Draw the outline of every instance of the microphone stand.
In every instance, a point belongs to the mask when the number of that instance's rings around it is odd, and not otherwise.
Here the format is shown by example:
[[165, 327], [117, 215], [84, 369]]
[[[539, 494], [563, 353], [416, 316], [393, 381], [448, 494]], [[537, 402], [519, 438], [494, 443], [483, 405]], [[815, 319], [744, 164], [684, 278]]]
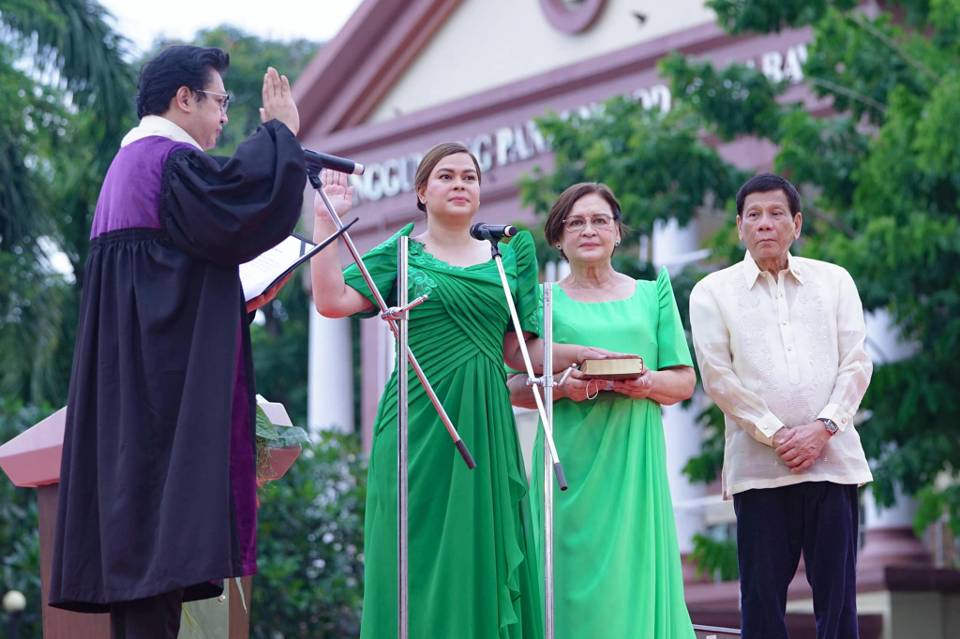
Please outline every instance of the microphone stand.
[[[544, 619], [545, 639], [555, 639], [555, 606], [553, 546], [554, 532], [554, 512], [552, 466], [551, 460], [548, 454], [549, 447], [545, 435], [542, 454], [544, 462], [543, 477], [544, 548], [543, 552], [544, 570]], [[544, 322], [543, 339], [544, 343], [543, 372], [540, 382], [543, 386], [548, 422], [552, 432], [553, 418], [553, 396], [554, 392], [553, 359], [552, 283], [546, 281], [543, 285], [543, 312]], [[537, 388], [533, 386], [535, 393]]]
[[[487, 238], [491, 245], [491, 253], [497, 267], [514, 330], [517, 336], [518, 342], [528, 376], [528, 382], [531, 386], [543, 426], [544, 434], [544, 440], [549, 449], [550, 457], [545, 463], [552, 464], [552, 468], [561, 491], [567, 490], [568, 486], [552, 436], [552, 422], [546, 411], [538, 386], [543, 383], [543, 378], [535, 376], [534, 371], [517, 313], [502, 262], [502, 257], [499, 247], [499, 238], [491, 236]], [[545, 351], [545, 360], [548, 352], [552, 365], [552, 344]], [[552, 370], [549, 370], [549, 374], [552, 384]], [[544, 376], [548, 374], [549, 369], [544, 369]], [[552, 399], [552, 386], [550, 391]]]
[[[398, 639], [409, 639], [408, 520], [408, 470], [409, 466], [408, 435], [408, 365], [403, 353], [408, 350], [409, 320], [409, 313], [405, 310], [395, 318], [398, 326], [397, 339], [398, 344], [397, 353], [398, 394], [397, 405], [398, 427], [397, 462], [398, 484], [398, 537], [397, 541], [398, 577]], [[408, 301], [408, 271], [409, 237], [401, 235], [398, 242], [398, 308], [407, 309], [411, 307]]]
[[[543, 492], [544, 544], [543, 551], [544, 579], [544, 639], [554, 639], [556, 631], [555, 622], [555, 594], [554, 547], [554, 503], [553, 478], [554, 466], [550, 457], [548, 441], [545, 435], [542, 443], [543, 465]], [[570, 366], [556, 382], [553, 373], [553, 291], [551, 282], [544, 282], [543, 287], [543, 314], [544, 320], [543, 339], [545, 348], [543, 359], [543, 375], [538, 378], [529, 379], [528, 383], [536, 392], [536, 386], [543, 386], [548, 423], [552, 426], [554, 415], [554, 389], [564, 383], [574, 367]], [[561, 483], [561, 490], [565, 489]]]

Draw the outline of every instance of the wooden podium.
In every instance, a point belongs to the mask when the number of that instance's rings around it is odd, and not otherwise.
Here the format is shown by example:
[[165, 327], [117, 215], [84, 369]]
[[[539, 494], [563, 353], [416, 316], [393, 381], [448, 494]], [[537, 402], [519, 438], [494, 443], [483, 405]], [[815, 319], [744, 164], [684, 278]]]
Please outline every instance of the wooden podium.
[[[64, 407], [0, 447], [0, 467], [17, 487], [36, 488], [38, 503], [42, 595], [43, 639], [110, 639], [109, 615], [76, 613], [47, 606], [57, 517], [58, 487], [66, 411]], [[186, 604], [180, 634], [181, 639], [249, 639], [249, 610], [252, 599], [252, 577], [241, 579], [244, 592], [242, 598], [235, 579], [226, 580], [225, 597]], [[268, 478], [272, 480], [281, 478], [300, 454], [300, 448], [271, 450]], [[280, 403], [258, 402], [272, 422], [279, 425], [291, 425], [290, 419]], [[214, 635], [206, 631], [206, 627], [217, 628]]]

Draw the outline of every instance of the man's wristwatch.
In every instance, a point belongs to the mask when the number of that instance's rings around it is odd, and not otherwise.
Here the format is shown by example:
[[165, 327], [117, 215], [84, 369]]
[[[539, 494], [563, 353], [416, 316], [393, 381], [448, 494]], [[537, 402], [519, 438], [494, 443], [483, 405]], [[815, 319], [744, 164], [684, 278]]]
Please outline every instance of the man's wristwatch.
[[825, 429], [827, 430], [831, 437], [839, 432], [839, 428], [836, 423], [832, 420], [827, 418], [817, 418], [817, 420], [823, 423]]

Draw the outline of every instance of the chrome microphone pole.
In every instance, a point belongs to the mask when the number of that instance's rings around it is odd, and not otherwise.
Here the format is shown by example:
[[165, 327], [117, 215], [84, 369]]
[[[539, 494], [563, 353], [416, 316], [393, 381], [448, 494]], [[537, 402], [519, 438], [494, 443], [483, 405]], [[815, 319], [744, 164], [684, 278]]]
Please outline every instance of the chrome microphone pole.
[[545, 442], [548, 445], [554, 473], [561, 491], [567, 490], [568, 486], [552, 436], [552, 423], [546, 412], [538, 385], [541, 380], [535, 374], [528, 350], [524, 339], [522, 330], [504, 269], [498, 239], [488, 237], [491, 247], [491, 254], [496, 264], [513, 326], [524, 363], [534, 397], [542, 421]]
[[[381, 317], [388, 324], [395, 337], [398, 333], [396, 321], [397, 316], [426, 301], [427, 296], [422, 296], [408, 303], [406, 308], [395, 307], [389, 308], [364, 263], [361, 255], [353, 242], [349, 232], [344, 231], [341, 236], [347, 248], [380, 309]], [[476, 464], [466, 445], [463, 441], [438, 398], [408, 344], [406, 351], [406, 357], [458, 451], [469, 469], [475, 468]], [[311, 184], [320, 196], [331, 218], [338, 230], [342, 230], [344, 226], [332, 203], [322, 189], [322, 183], [317, 172], [308, 171], [308, 177]]]
[[[408, 350], [409, 320], [409, 311], [404, 310], [394, 318], [398, 328], [396, 361], [398, 385], [397, 414], [398, 418], [397, 462], [398, 482], [398, 541], [397, 545], [398, 557], [398, 639], [409, 639], [408, 527], [408, 464], [409, 460], [408, 447], [408, 367], [407, 358], [403, 356]], [[398, 307], [403, 310], [408, 308], [408, 272], [409, 240], [408, 236], [400, 236], [398, 243]]]
[[[546, 435], [543, 440], [543, 490], [544, 542], [543, 558], [544, 564], [544, 619], [545, 639], [555, 639], [554, 547], [554, 512], [553, 467]], [[554, 386], [553, 363], [553, 342], [552, 283], [546, 281], [543, 285], [543, 338], [544, 346], [542, 383], [544, 390], [544, 400], [549, 426], [553, 425], [553, 404]]]

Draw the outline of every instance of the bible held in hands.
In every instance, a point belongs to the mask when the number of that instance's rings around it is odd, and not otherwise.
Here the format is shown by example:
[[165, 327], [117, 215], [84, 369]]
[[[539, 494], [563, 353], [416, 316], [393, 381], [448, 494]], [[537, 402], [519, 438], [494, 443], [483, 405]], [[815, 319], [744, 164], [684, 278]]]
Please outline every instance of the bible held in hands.
[[637, 378], [645, 372], [643, 359], [638, 356], [633, 358], [611, 359], [590, 359], [584, 360], [580, 367], [584, 379], [619, 380]]

